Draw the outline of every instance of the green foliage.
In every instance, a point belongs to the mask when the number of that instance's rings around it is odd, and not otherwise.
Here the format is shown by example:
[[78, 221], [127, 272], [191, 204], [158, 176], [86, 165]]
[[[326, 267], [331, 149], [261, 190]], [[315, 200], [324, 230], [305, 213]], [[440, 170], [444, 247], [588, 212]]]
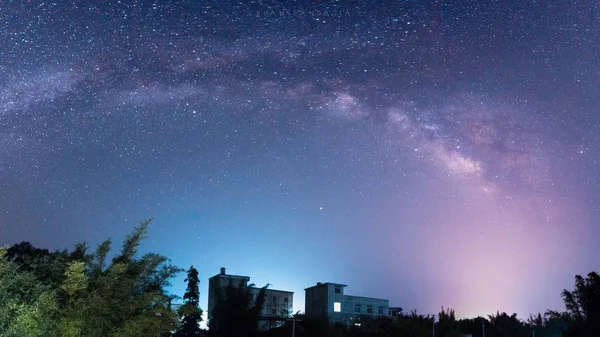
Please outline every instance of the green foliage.
[[69, 298], [72, 299], [78, 294], [83, 291], [87, 288], [87, 279], [85, 267], [85, 263], [82, 261], [73, 261], [75, 262], [70, 262], [65, 273], [66, 278], [61, 287], [62, 290], [65, 291]]
[[36, 248], [28, 243], [21, 243], [6, 249], [0, 249], [0, 337], [163, 337], [175, 329], [178, 321], [176, 314], [168, 308], [171, 297], [164, 290], [169, 284], [169, 280], [181, 270], [171, 265], [168, 259], [158, 254], [147, 254], [141, 257], [137, 256], [140, 243], [145, 236], [151, 220], [141, 222], [126, 239], [120, 252], [108, 266], [105, 259], [110, 251], [110, 240], [103, 242], [93, 254], [87, 254], [87, 244], [78, 244], [71, 252], [63, 251], [52, 252]]

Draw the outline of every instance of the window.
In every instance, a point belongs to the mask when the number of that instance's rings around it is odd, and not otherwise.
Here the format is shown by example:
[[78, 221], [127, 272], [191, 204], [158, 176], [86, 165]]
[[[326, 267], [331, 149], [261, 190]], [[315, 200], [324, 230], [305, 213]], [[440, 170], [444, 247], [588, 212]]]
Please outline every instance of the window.
[[341, 312], [341, 303], [339, 302], [334, 302], [334, 312]]
[[368, 305], [370, 306], [367, 306], [367, 314], [373, 314], [373, 310], [372, 306]]
[[384, 314], [384, 307], [379, 307], [379, 314], [382, 315]]
[[284, 297], [283, 301], [284, 303], [288, 303], [288, 298], [286, 297]]
[[360, 313], [361, 311], [361, 305], [359, 304], [355, 304], [355, 311], [356, 313]]
[[341, 294], [341, 288], [340, 287], [336, 287], [335, 289], [335, 293], [337, 294]]
[[276, 303], [277, 301], [277, 297], [275, 296], [273, 296], [273, 303]]
[[272, 310], [272, 315], [276, 315], [276, 310], [274, 307]]

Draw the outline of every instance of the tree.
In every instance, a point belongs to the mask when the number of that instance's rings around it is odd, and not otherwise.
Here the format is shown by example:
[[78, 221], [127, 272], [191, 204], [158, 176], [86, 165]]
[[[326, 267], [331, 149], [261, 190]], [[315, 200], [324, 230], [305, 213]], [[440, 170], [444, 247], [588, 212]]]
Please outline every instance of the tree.
[[[474, 337], [483, 337], [483, 329], [487, 332], [490, 331], [489, 321], [485, 318], [480, 316], [472, 319], [462, 319], [458, 321], [460, 332], [464, 334], [469, 334]], [[486, 336], [491, 336], [491, 333], [487, 333]]]
[[243, 281], [236, 286], [231, 279], [228, 286], [224, 289], [217, 287], [216, 292], [217, 301], [212, 313], [212, 318], [209, 324], [211, 335], [215, 337], [232, 337], [245, 336], [252, 337], [258, 335], [258, 324], [265, 301], [265, 292], [268, 285], [260, 289], [257, 294], [254, 301], [252, 301], [254, 289], [251, 285], [246, 285]]
[[498, 311], [496, 315], [489, 315], [489, 324], [490, 324], [493, 336], [500, 337], [509, 337], [528, 336], [530, 335], [528, 330], [521, 320], [518, 319], [516, 312], [509, 316], [506, 312], [500, 313]]
[[548, 311], [543, 315], [539, 313], [536, 315], [530, 315], [527, 321], [527, 324], [530, 329], [535, 332], [535, 337], [560, 337], [567, 328], [569, 324], [569, 320], [564, 313], [560, 313], [552, 311]]
[[461, 336], [459, 329], [458, 322], [456, 321], [454, 309], [447, 308], [445, 312], [443, 306], [442, 309], [438, 316], [439, 321], [436, 327], [436, 336], [445, 337], [450, 337]]
[[187, 282], [187, 288], [183, 298], [184, 299], [184, 303], [178, 311], [179, 314], [182, 318], [178, 330], [175, 335], [177, 337], [186, 337], [199, 336], [201, 331], [199, 324], [202, 320], [202, 312], [199, 306], [199, 285], [198, 272], [192, 265], [187, 272], [187, 277], [184, 282]]
[[151, 253], [138, 257], [137, 253], [151, 220], [141, 222], [126, 239], [120, 254], [107, 266], [106, 258], [110, 250], [110, 239], [101, 244], [94, 254], [87, 254], [87, 245], [79, 244], [70, 252], [65, 250], [53, 252], [36, 248], [28, 243], [21, 243], [8, 248], [0, 248], [0, 337], [126, 337], [161, 337], [177, 328], [177, 315], [167, 307], [171, 298], [165, 291], [171, 278], [181, 270], [170, 264], [168, 259], [160, 255]]
[[397, 320], [396, 327], [397, 331], [400, 336], [417, 337], [426, 337], [431, 336], [432, 332], [432, 326], [434, 322], [434, 318], [429, 316], [430, 315], [424, 316], [420, 314], [413, 310], [410, 314], [402, 314], [396, 317], [396, 322]]
[[600, 276], [595, 272], [590, 272], [585, 279], [581, 275], [576, 275], [575, 280], [575, 288], [572, 292], [565, 289], [562, 293], [562, 297], [566, 308], [566, 315], [571, 319], [571, 324], [567, 331], [567, 336], [596, 336], [600, 335]]
[[82, 309], [85, 320], [83, 327], [82, 335], [92, 337], [109, 336], [113, 337], [138, 336], [162, 336], [177, 328], [177, 315], [169, 309], [170, 296], [164, 290], [169, 284], [169, 280], [182, 270], [171, 265], [166, 257], [152, 253], [145, 254], [140, 258], [136, 256], [141, 242], [146, 236], [147, 230], [152, 218], [140, 223], [126, 238], [121, 249], [120, 254], [113, 258], [112, 263], [104, 268], [106, 257], [110, 249], [110, 241], [106, 241], [100, 245], [94, 255], [95, 259], [90, 263], [92, 267], [90, 274], [89, 286]]
[[56, 336], [56, 325], [55, 327], [57, 309], [55, 292], [39, 282], [31, 268], [27, 271], [20, 270], [19, 265], [9, 258], [8, 249], [0, 247], [0, 337], [6, 337], [29, 336], [33, 337], [44, 336]]

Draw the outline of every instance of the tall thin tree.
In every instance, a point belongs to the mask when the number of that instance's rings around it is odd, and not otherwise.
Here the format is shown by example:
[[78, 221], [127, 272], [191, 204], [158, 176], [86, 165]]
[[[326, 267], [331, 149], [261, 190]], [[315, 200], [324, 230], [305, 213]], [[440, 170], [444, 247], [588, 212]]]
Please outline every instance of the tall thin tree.
[[187, 283], [187, 288], [183, 298], [184, 302], [179, 310], [179, 314], [182, 318], [178, 329], [175, 335], [177, 337], [191, 337], [200, 335], [200, 327], [199, 325], [202, 320], [202, 311], [199, 307], [199, 283], [198, 272], [192, 265], [187, 272], [187, 276], [185, 280]]

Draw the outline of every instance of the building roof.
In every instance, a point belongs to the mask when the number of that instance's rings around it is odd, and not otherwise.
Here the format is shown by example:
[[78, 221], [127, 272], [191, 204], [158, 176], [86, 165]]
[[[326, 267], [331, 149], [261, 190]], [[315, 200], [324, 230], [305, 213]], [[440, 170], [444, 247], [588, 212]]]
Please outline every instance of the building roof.
[[378, 298], [374, 297], [361, 296], [349, 295], [343, 295], [347, 297], [345, 298], [360, 299], [358, 300], [363, 299], [373, 300], [384, 301], [388, 301], [389, 303], [389, 300], [387, 299]]
[[[275, 289], [271, 289], [267, 288], [266, 291], [271, 292], [275, 292], [288, 293], [292, 294], [295, 293], [291, 291], [279, 290]], [[253, 289], [257, 289], [259, 290], [262, 288], [257, 287], [253, 287]]]
[[347, 287], [347, 285], [339, 283], [326, 282], [324, 283], [319, 282], [315, 285], [304, 289], [305, 290], [313, 288], [325, 286], [330, 285], [345, 287]]
[[235, 275], [225, 274], [218, 274], [214, 276], [209, 279], [220, 278], [228, 278], [239, 279], [243, 279], [250, 280], [250, 277], [246, 276]]

